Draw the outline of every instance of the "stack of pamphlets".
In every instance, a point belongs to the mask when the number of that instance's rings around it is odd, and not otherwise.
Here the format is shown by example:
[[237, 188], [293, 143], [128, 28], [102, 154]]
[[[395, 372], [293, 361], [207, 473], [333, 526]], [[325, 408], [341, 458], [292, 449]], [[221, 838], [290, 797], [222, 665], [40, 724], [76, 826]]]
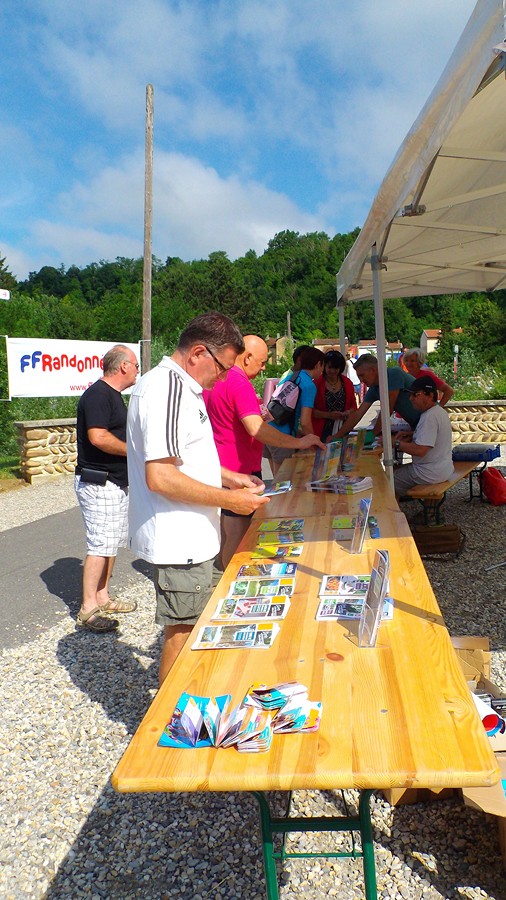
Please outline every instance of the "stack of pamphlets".
[[212, 618], [213, 621], [270, 620], [274, 619], [279, 620], [285, 618], [290, 606], [289, 597], [293, 594], [295, 587], [295, 574], [297, 565], [293, 563], [261, 563], [241, 566], [238, 573], [240, 577], [231, 584], [227, 597], [218, 601], [218, 605]]
[[231, 708], [231, 696], [205, 697], [192, 696], [185, 692], [181, 695], [171, 718], [160, 737], [159, 746], [183, 748], [219, 747], [224, 748], [234, 745], [240, 752], [261, 752], [269, 749], [274, 733], [314, 732], [318, 729], [321, 716], [321, 703], [309, 701], [307, 687], [292, 681], [270, 687], [260, 683], [252, 685], [241, 703], [235, 708]]
[[303, 543], [304, 537], [303, 532], [304, 520], [300, 518], [295, 518], [291, 519], [274, 519], [261, 522], [259, 526], [258, 541], [259, 545], [263, 546], [275, 544], [284, 544]]
[[[328, 575], [324, 576], [319, 592], [320, 602], [316, 615], [316, 620], [341, 619], [360, 619], [369, 590], [370, 592], [372, 574], [370, 575]], [[391, 619], [393, 615], [393, 603], [391, 598], [383, 598], [382, 619]]]
[[311, 481], [306, 484], [306, 490], [316, 492], [330, 492], [348, 494], [365, 491], [371, 491], [373, 487], [373, 480], [368, 476], [349, 476], [342, 474], [337, 474], [321, 480]]
[[265, 480], [265, 489], [262, 494], [262, 496], [274, 496], [288, 492], [292, 490], [292, 484], [289, 480], [280, 482], [276, 482], [272, 480]]
[[304, 522], [302, 518], [288, 518], [267, 520], [260, 523], [256, 547], [252, 554], [252, 559], [279, 559], [296, 558], [302, 553], [304, 537], [303, 530]]
[[252, 622], [248, 624], [218, 625], [214, 626], [210, 625], [204, 626], [200, 629], [192, 646], [192, 650], [225, 649], [270, 649], [279, 632], [279, 626], [274, 622]]

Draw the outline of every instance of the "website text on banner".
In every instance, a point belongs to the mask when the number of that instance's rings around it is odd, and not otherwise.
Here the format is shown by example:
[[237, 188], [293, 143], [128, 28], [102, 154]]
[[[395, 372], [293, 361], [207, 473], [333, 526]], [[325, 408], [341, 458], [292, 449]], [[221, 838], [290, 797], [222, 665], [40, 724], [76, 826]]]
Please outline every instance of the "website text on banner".
[[[103, 376], [102, 363], [104, 354], [116, 344], [120, 343], [133, 351], [140, 363], [141, 357], [139, 344], [110, 341], [105, 342], [28, 338], [6, 338], [9, 386], [9, 397], [44, 397], [79, 396], [93, 383]], [[129, 389], [123, 393], [130, 393]]]

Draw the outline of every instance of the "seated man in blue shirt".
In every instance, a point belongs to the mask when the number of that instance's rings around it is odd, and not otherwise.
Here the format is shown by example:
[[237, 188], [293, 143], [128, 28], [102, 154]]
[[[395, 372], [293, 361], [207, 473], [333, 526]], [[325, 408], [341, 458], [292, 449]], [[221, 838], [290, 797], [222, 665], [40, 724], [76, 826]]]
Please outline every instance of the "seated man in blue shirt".
[[[295, 435], [299, 434], [304, 435], [313, 433], [313, 428], [311, 415], [316, 395], [316, 386], [313, 379], [317, 378], [322, 374], [325, 357], [322, 351], [313, 347], [309, 347], [300, 354], [300, 370], [298, 374], [298, 384], [300, 391], [297, 402], [294, 427], [289, 424], [281, 425], [271, 422], [267, 423], [272, 427], [282, 432]], [[290, 457], [296, 450], [288, 449], [270, 445], [267, 443], [264, 447], [263, 455], [269, 460], [274, 477], [284, 460]], [[280, 385], [289, 378], [290, 373], [280, 381]]]
[[[356, 372], [361, 382], [368, 388], [363, 401], [356, 411], [352, 411], [335, 437], [340, 438], [352, 431], [374, 402], [380, 399], [379, 393], [378, 364], [377, 358], [371, 354], [363, 354], [358, 359], [354, 366]], [[390, 415], [395, 411], [414, 429], [417, 425], [420, 413], [411, 402], [409, 390], [414, 380], [410, 374], [396, 366], [387, 368], [387, 378], [389, 397], [389, 409]], [[381, 434], [381, 420], [379, 415], [373, 430], [376, 435]]]

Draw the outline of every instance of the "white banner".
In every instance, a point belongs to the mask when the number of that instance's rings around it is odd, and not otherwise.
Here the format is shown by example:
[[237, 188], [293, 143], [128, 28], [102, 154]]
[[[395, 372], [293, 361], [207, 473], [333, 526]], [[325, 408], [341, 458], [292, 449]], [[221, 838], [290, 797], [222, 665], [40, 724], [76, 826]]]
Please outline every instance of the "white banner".
[[[93, 383], [103, 375], [102, 366], [103, 355], [119, 341], [104, 342], [25, 338], [12, 338], [6, 337], [9, 386], [9, 397], [39, 397], [80, 396]], [[140, 364], [140, 344], [126, 343], [125, 345], [135, 353]]]

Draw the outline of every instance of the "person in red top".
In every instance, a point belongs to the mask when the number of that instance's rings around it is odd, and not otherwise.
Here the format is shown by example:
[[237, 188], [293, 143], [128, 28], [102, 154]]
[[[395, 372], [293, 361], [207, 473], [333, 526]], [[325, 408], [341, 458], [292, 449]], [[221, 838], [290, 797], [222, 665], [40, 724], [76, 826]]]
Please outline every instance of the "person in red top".
[[350, 410], [356, 409], [355, 393], [352, 381], [343, 374], [346, 364], [343, 354], [338, 351], [330, 350], [325, 355], [324, 370], [322, 375], [315, 381], [317, 390], [312, 416], [313, 431], [324, 443], [331, 435], [335, 421], [343, 421], [347, 416]]
[[425, 364], [425, 355], [421, 348], [412, 348], [405, 351], [402, 358], [406, 369], [415, 379], [427, 375], [431, 377], [435, 383], [438, 391], [439, 405], [443, 408], [454, 394], [454, 390], [450, 385], [440, 378], [429, 368]]

